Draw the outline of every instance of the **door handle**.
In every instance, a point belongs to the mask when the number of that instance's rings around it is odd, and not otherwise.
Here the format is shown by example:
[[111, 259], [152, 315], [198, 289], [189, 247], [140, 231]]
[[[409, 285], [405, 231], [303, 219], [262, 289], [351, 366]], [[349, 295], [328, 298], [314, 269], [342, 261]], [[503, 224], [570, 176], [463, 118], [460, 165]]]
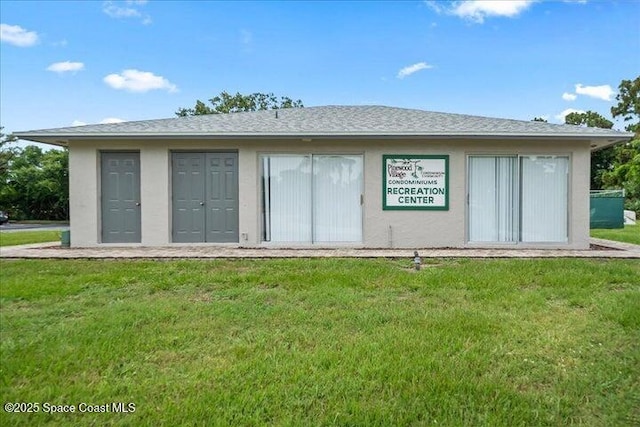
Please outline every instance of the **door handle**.
[[204, 206], [205, 203], [204, 202], [200, 202], [200, 205], [203, 206]]
[[135, 205], [137, 206], [141, 206], [141, 203], [140, 202], [136, 202]]

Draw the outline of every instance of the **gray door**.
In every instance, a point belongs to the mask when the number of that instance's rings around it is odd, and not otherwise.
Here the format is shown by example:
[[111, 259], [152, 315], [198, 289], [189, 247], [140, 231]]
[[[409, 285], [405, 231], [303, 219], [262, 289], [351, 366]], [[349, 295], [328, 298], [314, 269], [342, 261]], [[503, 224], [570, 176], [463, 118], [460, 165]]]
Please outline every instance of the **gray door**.
[[238, 242], [238, 178], [237, 153], [172, 153], [172, 183], [173, 220], [172, 235], [174, 242]]
[[101, 237], [103, 243], [141, 243], [140, 186], [140, 158], [138, 152], [101, 152], [101, 202], [102, 228]]
[[206, 153], [206, 193], [207, 197], [206, 204], [206, 242], [238, 242], [238, 178], [237, 153]]
[[205, 194], [204, 157], [202, 153], [172, 153], [172, 190], [173, 224], [172, 233], [174, 242], [205, 242], [205, 228]]

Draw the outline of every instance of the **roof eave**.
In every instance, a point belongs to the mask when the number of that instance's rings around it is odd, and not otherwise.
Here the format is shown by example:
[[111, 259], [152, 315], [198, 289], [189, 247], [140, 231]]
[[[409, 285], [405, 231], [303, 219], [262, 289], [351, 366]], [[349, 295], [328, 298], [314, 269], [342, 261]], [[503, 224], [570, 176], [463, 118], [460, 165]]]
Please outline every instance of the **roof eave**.
[[520, 140], [524, 139], [545, 140], [553, 139], [572, 140], [590, 140], [592, 150], [596, 150], [630, 140], [635, 134], [622, 131], [616, 135], [579, 134], [569, 133], [524, 133], [520, 134], [508, 133], [440, 133], [421, 134], [417, 133], [400, 133], [384, 134], [371, 132], [325, 133], [310, 132], [267, 134], [263, 133], [222, 133], [214, 134], [197, 132], [168, 134], [164, 133], [103, 133], [99, 134], [91, 133], [82, 134], [74, 133], [63, 133], [55, 134], [31, 132], [17, 132], [13, 134], [20, 139], [60, 146], [67, 146], [70, 140], [141, 139], [252, 139], [358, 139], [366, 138], [385, 139], [491, 139]]

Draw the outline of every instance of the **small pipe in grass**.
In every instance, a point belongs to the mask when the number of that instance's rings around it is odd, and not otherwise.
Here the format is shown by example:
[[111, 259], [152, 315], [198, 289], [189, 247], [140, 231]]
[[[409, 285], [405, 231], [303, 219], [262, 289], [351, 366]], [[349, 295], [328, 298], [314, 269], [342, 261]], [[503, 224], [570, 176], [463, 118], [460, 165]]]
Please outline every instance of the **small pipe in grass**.
[[414, 251], [414, 257], [413, 261], [415, 269], [415, 270], [419, 271], [421, 268], [421, 258], [419, 255], [418, 251]]

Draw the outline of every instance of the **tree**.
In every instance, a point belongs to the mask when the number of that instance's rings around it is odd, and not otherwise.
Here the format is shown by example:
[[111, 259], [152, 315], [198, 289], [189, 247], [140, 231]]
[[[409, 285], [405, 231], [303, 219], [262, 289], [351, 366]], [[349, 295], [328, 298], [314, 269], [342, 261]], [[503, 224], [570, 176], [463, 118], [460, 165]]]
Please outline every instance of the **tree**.
[[612, 122], [596, 112], [590, 110], [583, 113], [573, 112], [568, 114], [565, 118], [565, 124], [581, 125], [589, 127], [594, 127], [607, 129], [611, 129], [613, 126], [613, 122]]
[[549, 121], [542, 117], [533, 117], [535, 118], [531, 121], [538, 122], [547, 122]]
[[8, 170], [10, 162], [13, 157], [15, 153], [15, 148], [7, 146], [12, 142], [16, 141], [18, 139], [11, 134], [5, 134], [1, 131], [5, 128], [0, 126], [0, 183], [5, 184], [6, 182]]
[[294, 100], [285, 96], [278, 98], [272, 93], [254, 93], [247, 95], [243, 95], [238, 92], [234, 95], [230, 95], [228, 92], [224, 91], [217, 95], [209, 100], [211, 107], [198, 99], [193, 108], [180, 108], [174, 113], [179, 117], [199, 115], [228, 113], [275, 109], [304, 107], [301, 100]]
[[[591, 153], [591, 165], [590, 188], [595, 189], [599, 189], [604, 188], [603, 175], [607, 172], [613, 170], [613, 163], [615, 155], [615, 147], [609, 147]], [[569, 124], [610, 129], [613, 127], [613, 123], [598, 113], [593, 111], [588, 111], [583, 113], [574, 112], [569, 114], [565, 117], [565, 123]]]
[[13, 219], [63, 220], [68, 218], [68, 153], [66, 149], [45, 151], [34, 145], [30, 145], [23, 148], [13, 148], [12, 156], [8, 164], [7, 171], [0, 187], [0, 206], [9, 212]]
[[630, 132], [634, 132], [636, 135], [634, 139], [640, 139], [640, 75], [633, 80], [623, 80], [619, 86], [619, 92], [616, 96], [617, 105], [611, 108], [611, 113], [614, 118], [621, 117], [626, 122], [635, 120], [635, 123], [631, 123], [626, 126], [625, 129]]
[[622, 118], [625, 122], [629, 122], [625, 128], [627, 131], [636, 133], [633, 140], [625, 144], [621, 144], [615, 147], [614, 162], [614, 168], [603, 174], [603, 181], [606, 187], [615, 188], [624, 188], [626, 193], [625, 207], [640, 213], [640, 75], [633, 80], [622, 80], [619, 86], [619, 92], [616, 97], [618, 104], [610, 108], [613, 118]]

